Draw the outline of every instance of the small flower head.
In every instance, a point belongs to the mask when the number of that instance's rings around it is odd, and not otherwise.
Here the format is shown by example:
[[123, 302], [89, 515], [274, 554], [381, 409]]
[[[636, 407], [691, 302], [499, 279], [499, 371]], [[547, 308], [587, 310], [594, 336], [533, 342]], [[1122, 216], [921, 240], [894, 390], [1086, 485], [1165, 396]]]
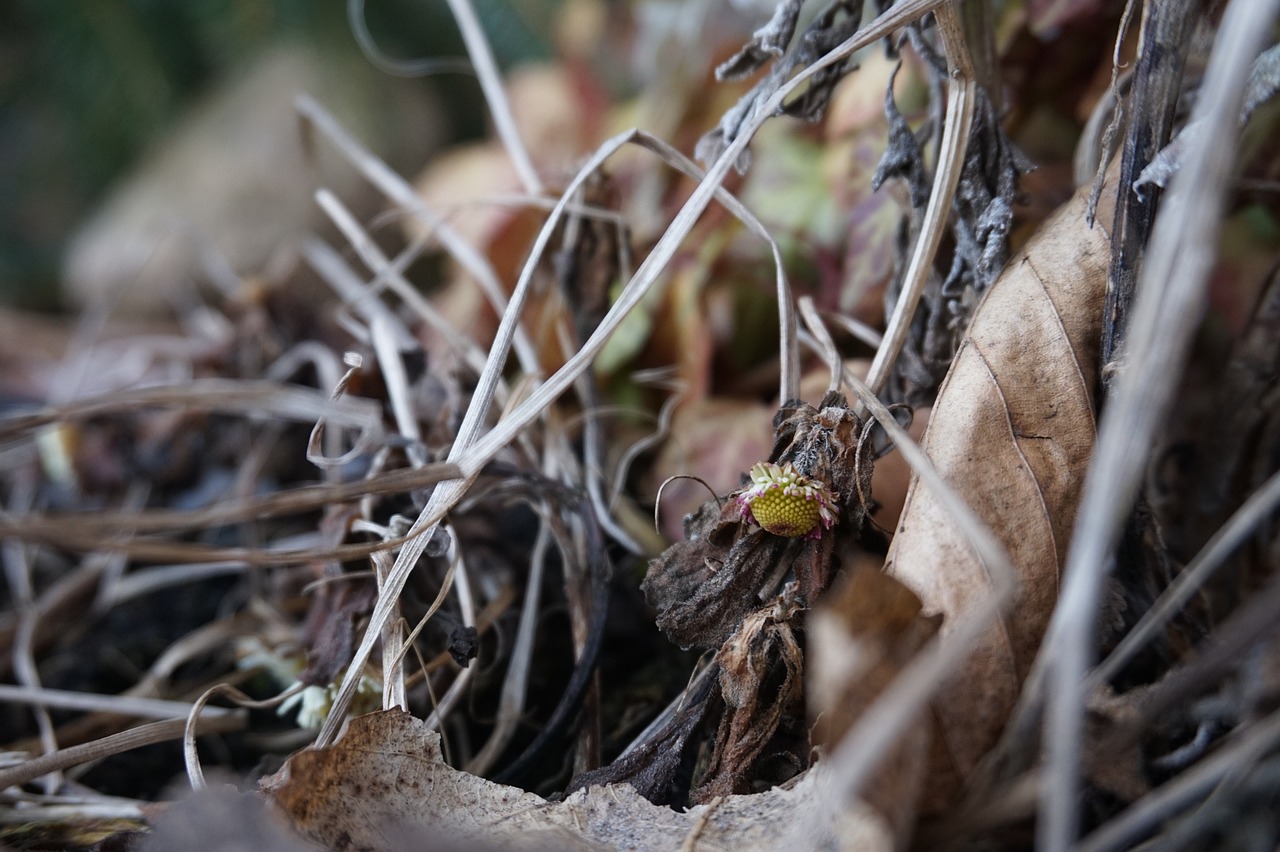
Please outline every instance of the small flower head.
[[819, 482], [797, 472], [790, 462], [781, 466], [767, 462], [759, 462], [750, 471], [752, 485], [738, 494], [737, 499], [745, 518], [757, 524], [768, 532], [781, 536], [819, 538], [823, 530], [831, 527], [836, 521], [833, 493]]

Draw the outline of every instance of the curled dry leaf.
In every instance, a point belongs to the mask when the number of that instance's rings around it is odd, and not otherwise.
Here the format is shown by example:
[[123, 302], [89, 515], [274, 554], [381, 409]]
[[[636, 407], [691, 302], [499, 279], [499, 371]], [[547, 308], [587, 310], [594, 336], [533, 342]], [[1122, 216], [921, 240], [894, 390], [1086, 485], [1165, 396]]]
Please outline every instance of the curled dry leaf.
[[[924, 447], [940, 473], [959, 491], [1008, 551], [1019, 577], [1015, 603], [940, 693], [934, 705], [949, 766], [934, 768], [931, 779], [965, 777], [996, 741], [1032, 663], [1056, 601], [1060, 570], [1072, 531], [1084, 474], [1095, 440], [1094, 398], [1098, 375], [1099, 328], [1109, 255], [1107, 234], [1084, 223], [1085, 197], [1079, 195], [1043, 224], [1038, 236], [1009, 264], [982, 303], [942, 387], [924, 439]], [[959, 529], [932, 493], [913, 479], [885, 570], [919, 595], [926, 613], [943, 615], [942, 636], [991, 592], [992, 581]], [[954, 783], [933, 781], [924, 806], [941, 806], [954, 792]], [[1114, 179], [1104, 194], [1104, 204], [1114, 204]]]
[[[798, 711], [803, 695], [803, 656], [792, 622], [802, 608], [796, 596], [796, 584], [790, 583], [772, 604], [748, 615], [737, 633], [728, 639], [716, 655], [720, 692], [724, 707], [715, 741], [715, 747], [699, 788], [692, 793], [693, 801], [706, 802], [728, 794], [750, 792], [751, 783], [760, 781], [752, 770], [788, 715], [804, 715]], [[786, 745], [799, 754], [788, 754], [782, 769], [787, 778], [795, 773], [795, 767], [808, 758], [808, 739], [792, 738], [794, 742], [777, 744], [780, 758]]]
[[[682, 813], [650, 803], [627, 785], [584, 789], [557, 803], [456, 770], [443, 761], [437, 734], [428, 730], [424, 722], [400, 711], [385, 711], [353, 719], [342, 739], [330, 748], [301, 752], [263, 786], [303, 835], [330, 848], [344, 850], [388, 850], [408, 848], [468, 848], [595, 850], [615, 849], [654, 850], [732, 848], [741, 852], [776, 849], [794, 832], [803, 832], [815, 819], [813, 800], [822, 775], [812, 771], [788, 790], [777, 788], [762, 794], [727, 797]], [[857, 852], [877, 852], [894, 848], [888, 828], [880, 817], [856, 801], [833, 828], [835, 848]]]

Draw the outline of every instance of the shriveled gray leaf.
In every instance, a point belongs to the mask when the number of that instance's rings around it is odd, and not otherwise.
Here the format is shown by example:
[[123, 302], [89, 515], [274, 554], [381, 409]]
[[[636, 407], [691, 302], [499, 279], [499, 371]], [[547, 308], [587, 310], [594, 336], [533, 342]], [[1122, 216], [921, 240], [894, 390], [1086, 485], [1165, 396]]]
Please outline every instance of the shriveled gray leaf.
[[[952, 204], [952, 231], [955, 247], [949, 270], [927, 286], [902, 355], [888, 384], [890, 398], [916, 405], [928, 405], [950, 364], [978, 301], [1000, 273], [1007, 259], [1008, 239], [1020, 177], [1035, 167], [1005, 135], [990, 97], [979, 88], [973, 124], [957, 189]], [[905, 134], [911, 134], [904, 121], [893, 138], [899, 143], [885, 153], [894, 172], [908, 181], [915, 199], [917, 179], [926, 195], [928, 182], [920, 161], [912, 162], [911, 157], [923, 157], [922, 149], [916, 144], [914, 152]], [[891, 309], [897, 298], [897, 286], [886, 291], [886, 305]]]
[[[769, 54], [752, 66], [756, 53], [775, 49], [783, 32], [790, 9], [780, 8], [771, 22], [737, 55], [718, 70], [718, 74], [736, 72], [741, 66], [747, 74], [772, 57], [774, 63], [768, 74], [724, 114], [716, 128], [702, 138], [696, 148], [696, 156], [704, 162], [711, 163], [735, 140], [748, 119], [756, 117], [759, 111], [796, 70], [808, 66], [856, 33], [861, 23], [862, 3], [851, 0], [833, 0], [806, 29], [789, 51], [781, 55]], [[805, 91], [782, 109], [782, 113], [813, 120], [821, 117], [836, 85], [853, 67], [849, 62], [840, 62], [816, 74]], [[743, 173], [749, 165], [749, 156], [745, 151], [735, 165]], [[761, 33], [766, 33], [768, 40], [755, 44]], [[779, 26], [771, 36], [768, 32], [776, 21]]]
[[894, 95], [894, 85], [901, 66], [900, 61], [890, 77], [887, 85], [884, 104], [884, 110], [889, 126], [888, 144], [871, 179], [871, 189], [877, 192], [889, 178], [901, 178], [908, 187], [912, 208], [922, 208], [928, 200], [930, 184], [924, 166], [924, 156], [920, 140], [899, 111]]
[[769, 22], [753, 34], [752, 40], [730, 59], [716, 68], [716, 78], [721, 81], [736, 80], [751, 74], [767, 62], [782, 56], [794, 34], [799, 14], [805, 0], [783, 0], [777, 7]]

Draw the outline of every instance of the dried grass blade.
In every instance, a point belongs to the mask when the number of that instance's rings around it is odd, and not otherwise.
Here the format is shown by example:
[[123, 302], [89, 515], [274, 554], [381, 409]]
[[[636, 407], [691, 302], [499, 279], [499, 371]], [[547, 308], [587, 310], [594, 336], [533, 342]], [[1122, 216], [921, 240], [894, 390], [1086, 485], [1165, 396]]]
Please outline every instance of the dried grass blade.
[[288, 547], [295, 539], [287, 539], [265, 549], [242, 547], [220, 547], [145, 538], [111, 538], [104, 540], [103, 534], [94, 530], [83, 532], [46, 518], [31, 517], [15, 518], [0, 512], [0, 537], [11, 537], [44, 543], [63, 550], [85, 552], [109, 550], [137, 561], [156, 563], [226, 563], [235, 562], [258, 566], [295, 564], [315, 560], [334, 560], [343, 561], [365, 558], [376, 552], [393, 549], [405, 543], [410, 537], [375, 542], [315, 547]]
[[[169, 718], [189, 713], [192, 707], [191, 703], [159, 699], [111, 695], [102, 695], [45, 688], [37, 688], [0, 684], [0, 702], [17, 703], [62, 709], [109, 713], [121, 715], [154, 718]], [[219, 716], [231, 712], [221, 708], [212, 708], [209, 717]]]
[[[16, 766], [0, 770], [0, 790], [23, 784], [50, 772], [59, 771], [149, 745], [181, 738], [187, 725], [185, 717], [146, 724], [84, 744], [70, 747], [26, 761]], [[243, 729], [247, 724], [247, 715], [241, 711], [231, 711], [223, 715], [201, 718], [195, 727], [195, 734], [223, 733]]]
[[541, 598], [541, 589], [547, 553], [552, 538], [546, 523], [540, 525], [531, 553], [529, 573], [511, 657], [503, 682], [494, 728], [478, 753], [466, 766], [467, 772], [483, 776], [491, 769], [511, 740], [523, 712]]
[[[303, 117], [322, 132], [341, 153], [381, 192], [415, 217], [427, 228], [433, 230], [442, 246], [476, 281], [497, 312], [505, 316], [508, 303], [502, 284], [488, 259], [464, 239], [440, 215], [430, 208], [407, 181], [365, 148], [349, 133], [314, 99], [303, 95], [296, 102], [296, 108]], [[521, 328], [515, 331], [515, 350], [523, 369], [528, 373], [536, 372], [537, 362], [536, 351]]]
[[1086, 690], [1092, 692], [1115, 676], [1193, 596], [1203, 584], [1226, 560], [1280, 506], [1280, 472], [1271, 476], [1264, 485], [1252, 494], [1178, 575], [1103, 662], [1091, 672], [1086, 683]]
[[[266, 700], [254, 700], [232, 685], [224, 683], [215, 685], [204, 692], [191, 707], [184, 724], [183, 735], [183, 749], [188, 777], [192, 788], [196, 790], [204, 789], [206, 785], [196, 749], [195, 739], [201, 732], [201, 723], [206, 717], [201, 715], [208, 709], [223, 709], [221, 708], [206, 708], [207, 702], [218, 695], [226, 695], [241, 708], [252, 709], [265, 709], [277, 707], [289, 698], [307, 688], [306, 684], [296, 683], [278, 695]], [[236, 711], [224, 710], [220, 715], [232, 715]]]
[[412, 467], [420, 469], [426, 465], [426, 453], [417, 417], [413, 409], [407, 372], [401, 354], [402, 350], [397, 344], [397, 340], [408, 333], [399, 322], [378, 313], [373, 319], [370, 330], [373, 346], [383, 377], [396, 425], [400, 435], [408, 442], [406, 452]]
[[[39, 627], [39, 615], [36, 604], [30, 552], [23, 542], [7, 539], [0, 548], [10, 598], [16, 610], [16, 627], [10, 655], [14, 676], [21, 686], [30, 689], [39, 689], [42, 685], [35, 657], [36, 634]], [[20, 514], [28, 512], [34, 503], [36, 478], [31, 472], [15, 477], [9, 499], [9, 509]], [[46, 753], [53, 753], [58, 747], [54, 724], [45, 705], [35, 705], [33, 709], [42, 749]], [[52, 795], [61, 785], [61, 774], [53, 773], [45, 781], [45, 793]]]
[[[352, 245], [375, 277], [366, 287], [333, 249], [319, 240], [305, 240], [302, 249], [304, 257], [330, 284], [349, 305], [368, 322], [372, 322], [373, 315], [391, 312], [375, 295], [383, 283], [436, 332], [461, 354], [464, 361], [478, 373], [482, 370], [485, 362], [485, 353], [472, 339], [455, 328], [402, 276], [406, 259], [416, 255], [416, 245], [407, 249], [393, 262], [386, 257], [337, 197], [323, 188], [316, 193], [317, 202]], [[416, 342], [410, 334], [403, 344], [407, 346]]]
[[382, 438], [381, 419], [377, 404], [371, 400], [348, 398], [334, 400], [311, 388], [264, 381], [243, 381], [223, 379], [196, 379], [178, 386], [168, 385], [121, 390], [0, 420], [0, 440], [27, 434], [41, 427], [62, 421], [129, 412], [146, 407], [181, 407], [194, 410], [232, 412], [252, 417], [310, 422], [322, 418], [360, 429], [359, 444], [367, 446]]
[[257, 497], [229, 501], [202, 509], [190, 510], [160, 509], [132, 512], [58, 513], [38, 515], [13, 516], [13, 529], [5, 525], [6, 515], [0, 515], [0, 532], [22, 539], [22, 526], [32, 525], [37, 532], [31, 537], [38, 538], [44, 530], [50, 535], [71, 525], [89, 537], [105, 537], [126, 529], [138, 534], [183, 531], [282, 515], [313, 511], [335, 503], [347, 502], [368, 496], [403, 493], [427, 487], [460, 476], [460, 468], [455, 464], [440, 462], [419, 468], [389, 471], [371, 479], [343, 483], [308, 485]]
[[1133, 843], [1159, 823], [1203, 798], [1215, 787], [1231, 775], [1238, 774], [1272, 750], [1280, 740], [1280, 712], [1272, 714], [1195, 766], [1133, 804], [1129, 809], [1088, 836], [1076, 848], [1081, 852], [1103, 852], [1132, 847]]
[[494, 127], [525, 189], [532, 195], [542, 195], [543, 186], [517, 128], [496, 62], [481, 25], [469, 0], [448, 0], [475, 70], [494, 121]]

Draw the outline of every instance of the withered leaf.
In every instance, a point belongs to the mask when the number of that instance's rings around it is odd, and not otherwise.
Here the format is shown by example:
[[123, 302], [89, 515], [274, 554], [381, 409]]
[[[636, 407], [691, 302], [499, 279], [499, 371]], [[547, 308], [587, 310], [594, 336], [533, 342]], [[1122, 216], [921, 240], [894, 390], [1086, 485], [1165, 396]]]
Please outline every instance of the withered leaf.
[[372, 610], [378, 590], [373, 582], [353, 581], [343, 583], [323, 585], [309, 613], [305, 632], [308, 649], [307, 666], [299, 677], [302, 682], [318, 686], [328, 686], [343, 669], [350, 663], [355, 643], [355, 621]]
[[811, 543], [776, 537], [760, 529], [749, 530], [736, 503], [730, 500], [721, 507], [710, 501], [686, 521], [686, 541], [675, 544], [652, 562], [642, 586], [649, 603], [658, 609], [656, 624], [669, 638], [683, 647], [717, 648], [732, 635], [747, 614], [760, 605], [756, 596], [785, 554], [795, 558], [794, 551]]
[[782, 55], [794, 34], [803, 0], [785, 0], [777, 6], [769, 22], [754, 33], [752, 38], [739, 52], [716, 68], [716, 78], [721, 81], [740, 79], [754, 72], [767, 62]]
[[[938, 630], [939, 616], [924, 616], [919, 598], [903, 585], [866, 559], [848, 571], [808, 619], [807, 628], [810, 667], [806, 683], [815, 744], [834, 747], [862, 714]], [[933, 734], [931, 718], [925, 712], [875, 770], [875, 785], [868, 785], [863, 795], [867, 804], [880, 812], [894, 827], [898, 838], [904, 841], [913, 824]]]
[[[888, 386], [888, 397], [918, 406], [930, 402], [941, 377], [950, 364], [977, 302], [1004, 267], [1020, 177], [1033, 169], [1033, 164], [1012, 144], [1000, 124], [998, 111], [987, 92], [979, 87], [974, 117], [952, 206], [952, 234], [955, 244], [950, 266], [940, 281], [929, 284], [913, 321], [911, 335]], [[888, 147], [875, 176], [879, 181], [888, 176], [901, 176], [910, 186], [913, 206], [921, 206], [927, 196], [921, 145], [895, 109], [892, 84], [886, 94], [885, 108], [891, 127]], [[912, 44], [924, 55], [929, 48], [917, 28], [911, 28]], [[886, 309], [890, 309], [898, 297], [897, 286], [886, 290]], [[945, 72], [945, 67], [932, 64], [936, 76]]]
[[801, 607], [796, 597], [796, 583], [790, 583], [771, 604], [748, 615], [737, 632], [722, 646], [715, 659], [719, 667], [719, 687], [725, 710], [721, 718], [714, 751], [707, 769], [691, 798], [698, 802], [707, 802], [719, 796], [751, 792], [752, 770], [788, 713], [802, 715], [804, 656], [791, 623]]
[[823, 775], [812, 770], [789, 789], [776, 788], [761, 794], [731, 797], [681, 813], [648, 802], [627, 784], [579, 791], [557, 804], [533, 794], [492, 782], [449, 767], [442, 759], [439, 737], [420, 720], [400, 711], [385, 711], [352, 719], [343, 738], [330, 748], [302, 752], [292, 758], [282, 771], [264, 782], [263, 788], [304, 835], [331, 848], [345, 850], [396, 850], [406, 848], [446, 848], [487, 848], [581, 850], [679, 850], [691, 836], [699, 849], [733, 848], [742, 852], [779, 849], [785, 840], [819, 827], [832, 832], [827, 848], [874, 852], [894, 848], [888, 827], [877, 815], [856, 801], [831, 825], [824, 825], [813, 804]]
[[[999, 539], [1011, 557], [1019, 580], [1015, 603], [940, 693], [934, 705], [951, 766], [930, 776], [967, 775], [997, 739], [1034, 657], [1056, 601], [1060, 569], [1073, 526], [1083, 477], [1095, 441], [1094, 398], [1098, 376], [1099, 326], [1109, 253], [1107, 234], [1084, 225], [1085, 196], [1080, 194], [1044, 224], [1038, 236], [1011, 262], [982, 303], [942, 387], [923, 442], [934, 465]], [[932, 493], [913, 478], [885, 570], [919, 595], [926, 613], [944, 615], [942, 633], [991, 593], [991, 580], [960, 531]], [[1114, 179], [1104, 197], [1114, 205]], [[934, 789], [945, 800], [952, 791]]]
[[912, 208], [922, 208], [928, 199], [929, 185], [924, 166], [924, 154], [919, 140], [898, 109], [894, 94], [894, 84], [901, 65], [900, 61], [887, 82], [884, 100], [884, 112], [889, 125], [889, 141], [885, 151], [872, 176], [870, 183], [872, 190], [879, 190], [886, 180], [892, 177], [902, 178], [908, 186]]
[[[775, 60], [768, 74], [723, 115], [716, 128], [704, 136], [697, 145], [696, 156], [705, 162], [712, 162], [735, 140], [746, 121], [760, 109], [797, 70], [812, 63], [856, 33], [861, 22], [862, 5], [848, 0], [832, 0], [811, 22], [789, 51], [782, 55], [778, 47], [791, 37], [795, 22], [787, 8], [780, 9], [773, 19], [741, 52], [717, 70], [722, 77], [744, 74], [771, 58]], [[783, 113], [816, 121], [823, 114], [837, 84], [855, 66], [846, 60], [827, 67], [814, 76], [802, 94], [783, 106]], [[739, 172], [745, 172], [751, 160], [745, 151], [736, 164]]]
[[[1241, 111], [1240, 124], [1244, 126], [1258, 108], [1280, 94], [1280, 44], [1270, 48], [1258, 57], [1252, 68]], [[1145, 188], [1152, 185], [1163, 188], [1177, 171], [1194, 135], [1205, 131], [1198, 122], [1183, 127], [1171, 141], [1144, 167], [1133, 185], [1135, 192], [1142, 194]]]

